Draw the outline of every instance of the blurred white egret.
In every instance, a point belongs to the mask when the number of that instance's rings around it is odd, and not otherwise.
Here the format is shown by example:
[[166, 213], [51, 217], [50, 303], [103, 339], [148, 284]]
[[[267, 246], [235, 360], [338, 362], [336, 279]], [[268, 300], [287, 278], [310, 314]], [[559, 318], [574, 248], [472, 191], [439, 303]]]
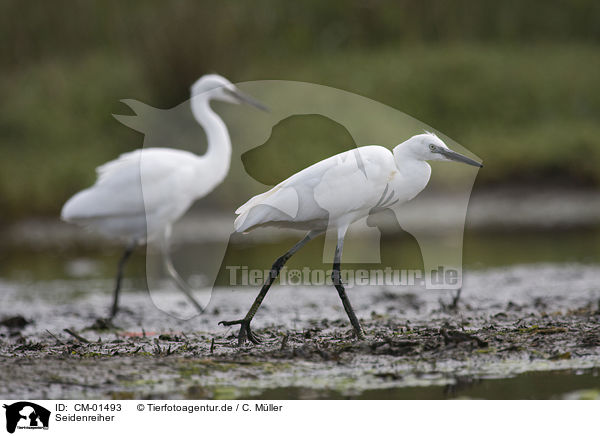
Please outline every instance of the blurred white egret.
[[231, 154], [231, 144], [227, 128], [223, 121], [210, 107], [210, 101], [217, 100], [232, 103], [246, 103], [265, 110], [264, 106], [250, 97], [240, 92], [238, 88], [222, 76], [211, 74], [202, 77], [191, 86], [191, 107], [194, 117], [206, 132], [208, 143], [207, 153], [201, 156], [186, 151], [166, 148], [146, 148], [127, 153], [97, 168], [97, 181], [93, 186], [74, 195], [63, 207], [61, 215], [63, 220], [91, 228], [107, 236], [123, 238], [130, 241], [118, 265], [111, 318], [117, 313], [119, 294], [124, 265], [136, 246], [156, 238], [163, 238], [163, 257], [167, 271], [180, 288], [199, 311], [204, 310], [193, 297], [190, 288], [175, 270], [169, 255], [169, 241], [172, 224], [180, 218], [196, 200], [205, 196], [224, 180], [229, 170]]
[[393, 152], [381, 146], [364, 146], [338, 154], [315, 164], [297, 173], [268, 191], [252, 198], [236, 211], [235, 231], [246, 232], [258, 227], [273, 226], [309, 231], [305, 237], [275, 261], [267, 279], [244, 319], [220, 322], [226, 326], [241, 324], [238, 341], [240, 345], [247, 339], [256, 344], [261, 340], [251, 331], [250, 323], [276, 277], [287, 260], [311, 239], [329, 229], [337, 230], [337, 242], [333, 265], [332, 281], [339, 294], [346, 312], [358, 338], [364, 338], [364, 333], [349, 300], [340, 277], [340, 265], [345, 234], [350, 224], [369, 215], [372, 210], [380, 210], [395, 204], [401, 204], [409, 201], [425, 188], [430, 178], [431, 168], [427, 161], [456, 161], [480, 167], [480, 163], [449, 149], [440, 138], [430, 132], [414, 136], [394, 148]]

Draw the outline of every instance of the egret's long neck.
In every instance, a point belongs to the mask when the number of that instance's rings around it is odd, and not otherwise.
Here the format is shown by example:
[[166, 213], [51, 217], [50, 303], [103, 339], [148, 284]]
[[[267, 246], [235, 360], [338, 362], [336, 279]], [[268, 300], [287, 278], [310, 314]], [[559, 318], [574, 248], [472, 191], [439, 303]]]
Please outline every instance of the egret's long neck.
[[399, 144], [393, 151], [394, 159], [400, 178], [407, 200], [411, 199], [424, 189], [429, 181], [431, 174], [431, 166], [425, 161], [418, 159], [405, 144]]
[[198, 123], [202, 126], [206, 134], [208, 145], [207, 152], [199, 158], [199, 170], [201, 174], [203, 186], [199, 189], [209, 191], [224, 180], [229, 170], [231, 157], [231, 143], [227, 127], [223, 121], [211, 108], [208, 100], [202, 96], [197, 96], [191, 99], [191, 106], [193, 114]]

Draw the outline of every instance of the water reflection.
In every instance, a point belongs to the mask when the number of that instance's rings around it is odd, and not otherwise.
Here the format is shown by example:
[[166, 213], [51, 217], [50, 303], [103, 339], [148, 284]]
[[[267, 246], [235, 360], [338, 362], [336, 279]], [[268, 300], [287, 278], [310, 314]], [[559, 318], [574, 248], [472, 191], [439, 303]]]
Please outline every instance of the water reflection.
[[[557, 231], [523, 232], [479, 232], [469, 231], [465, 232], [463, 262], [468, 274], [468, 270], [481, 269], [519, 264], [542, 263], [600, 263], [600, 228], [589, 228]], [[30, 281], [64, 279], [85, 279], [112, 278], [120, 253], [116, 248], [82, 249], [58, 249], [35, 251], [16, 248], [0, 248], [0, 277], [12, 281]], [[251, 244], [240, 242], [229, 244], [216, 284], [221, 285], [228, 284], [229, 273], [225, 266], [231, 265], [246, 266], [250, 269], [267, 269], [271, 262], [296, 242], [296, 234], [288, 238], [276, 241], [263, 241]], [[384, 231], [381, 240], [381, 264], [345, 264], [345, 268], [366, 268], [423, 269], [418, 245], [410, 235], [404, 232], [389, 233]], [[208, 243], [178, 244], [173, 249], [174, 263], [183, 276], [200, 284], [204, 264], [219, 262], [213, 255], [214, 244]], [[288, 268], [301, 268], [305, 267], [330, 269], [330, 265], [322, 263], [324, 238], [320, 237], [306, 245], [289, 263]], [[144, 251], [140, 250], [134, 254], [128, 267], [128, 277], [134, 277], [136, 287], [144, 287], [145, 268]], [[377, 220], [372, 220], [370, 224], [377, 226]]]

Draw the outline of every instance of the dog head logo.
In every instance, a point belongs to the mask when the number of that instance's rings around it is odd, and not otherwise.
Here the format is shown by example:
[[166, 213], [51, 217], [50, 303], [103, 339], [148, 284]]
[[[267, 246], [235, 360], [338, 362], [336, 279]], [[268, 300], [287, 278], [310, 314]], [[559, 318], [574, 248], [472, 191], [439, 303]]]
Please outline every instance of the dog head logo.
[[47, 429], [49, 425], [50, 411], [34, 403], [28, 402], [18, 402], [10, 405], [2, 405], [6, 410], [6, 428], [9, 433], [14, 433], [17, 428], [22, 429]]

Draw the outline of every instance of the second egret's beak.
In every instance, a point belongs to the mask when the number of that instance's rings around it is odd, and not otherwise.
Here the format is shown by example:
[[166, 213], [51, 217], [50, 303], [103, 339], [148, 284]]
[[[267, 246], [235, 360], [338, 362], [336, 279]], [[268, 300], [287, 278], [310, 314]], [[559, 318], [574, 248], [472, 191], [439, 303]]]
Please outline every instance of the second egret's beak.
[[449, 149], [441, 148], [438, 152], [450, 160], [464, 163], [470, 165], [482, 168], [484, 166], [480, 163], [461, 154]]
[[242, 92], [237, 88], [233, 90], [226, 88], [223, 91], [233, 97], [241, 103], [244, 103], [266, 112], [270, 112], [269, 111], [268, 107], [263, 104], [252, 97]]

